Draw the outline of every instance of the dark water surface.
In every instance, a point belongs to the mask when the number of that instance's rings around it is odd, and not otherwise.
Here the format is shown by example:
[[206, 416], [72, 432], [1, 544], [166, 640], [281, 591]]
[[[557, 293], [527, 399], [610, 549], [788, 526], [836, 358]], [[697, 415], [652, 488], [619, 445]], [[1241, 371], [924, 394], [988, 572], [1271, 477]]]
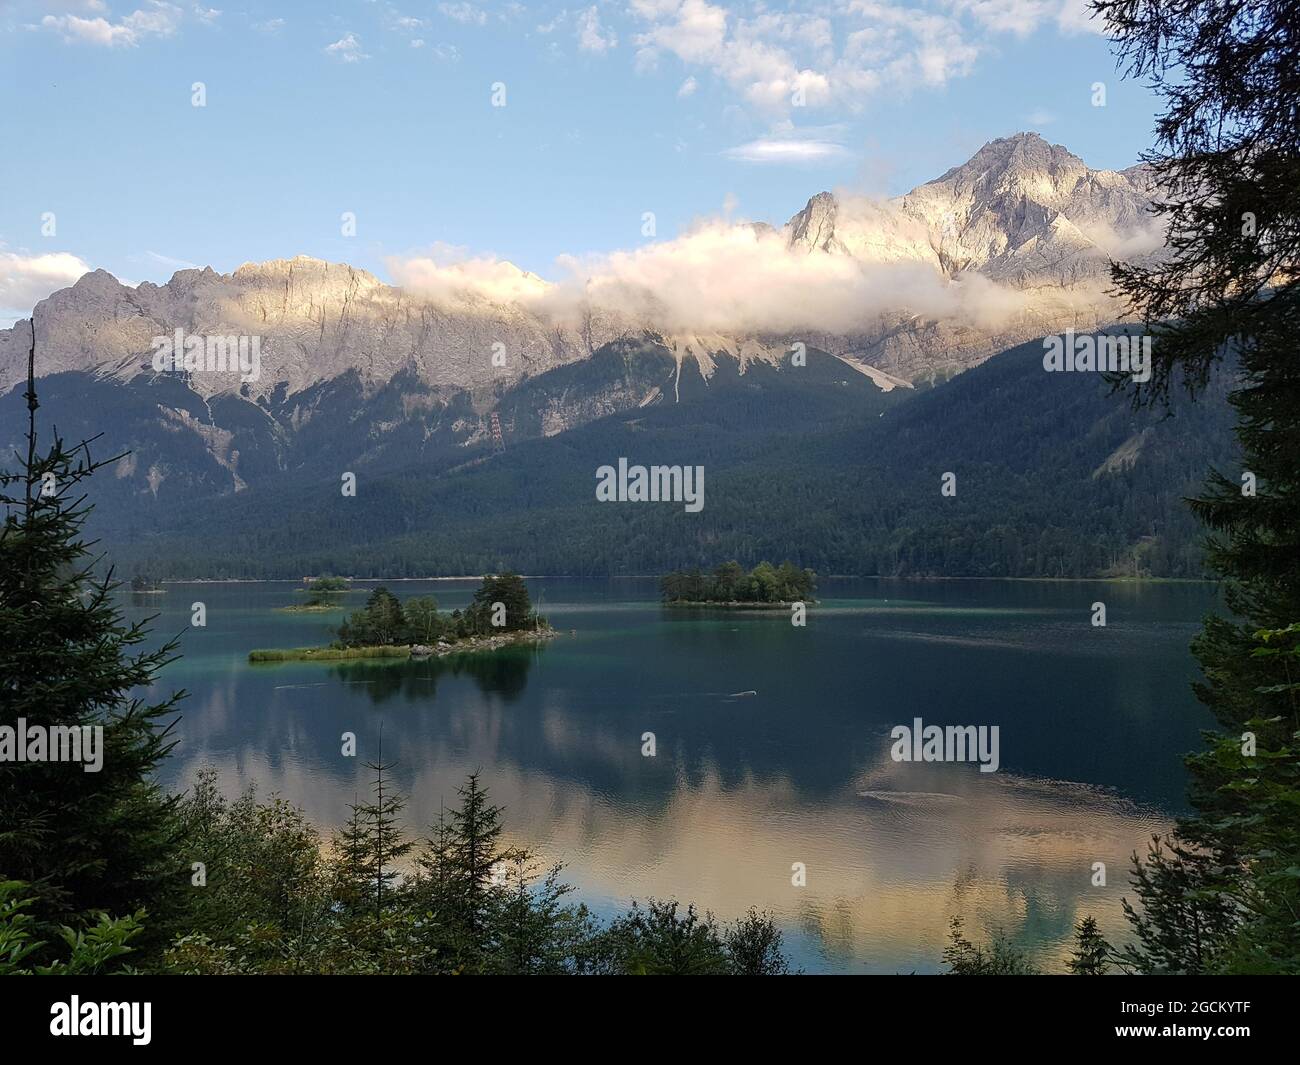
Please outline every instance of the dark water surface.
[[[1197, 670], [1186, 646], [1217, 597], [1209, 585], [826, 580], [805, 629], [793, 627], [786, 614], [662, 609], [652, 580], [529, 580], [552, 623], [566, 633], [540, 648], [425, 662], [248, 664], [249, 649], [326, 644], [342, 616], [276, 613], [296, 598], [292, 584], [171, 584], [164, 595], [127, 596], [132, 617], [159, 612], [158, 635], [183, 630], [196, 600], [207, 605], [207, 627], [184, 633], [182, 660], [166, 668], [164, 684], [190, 690], [165, 781], [178, 789], [212, 765], [231, 796], [251, 783], [296, 802], [325, 832], [340, 824], [370, 775], [360, 763], [376, 754], [380, 728], [416, 833], [422, 831], [468, 772], [479, 767], [495, 801], [505, 805], [508, 840], [562, 861], [584, 900], [601, 912], [650, 895], [691, 900], [727, 919], [755, 905], [777, 913], [796, 961], [809, 971], [902, 972], [937, 970], [950, 916], [964, 916], [970, 929], [1001, 929], [1050, 967], [1059, 967], [1077, 917], [1092, 912], [1107, 932], [1120, 933], [1128, 856], [1183, 807], [1182, 757], [1210, 722], [1189, 691]], [[969, 764], [901, 764], [890, 759], [890, 729], [919, 717], [931, 725], [999, 725], [1001, 768], [985, 775]], [[433, 593], [444, 610], [467, 604], [477, 581], [389, 582], [400, 598]], [[357, 733], [361, 758], [339, 755], [343, 732]], [[1091, 626], [1091, 604], [1106, 603], [1108, 626]], [[1092, 886], [1094, 862], [1106, 863], [1108, 886]], [[806, 865], [807, 886], [791, 885], [793, 863]], [[645, 732], [655, 733], [657, 756], [640, 753]]]

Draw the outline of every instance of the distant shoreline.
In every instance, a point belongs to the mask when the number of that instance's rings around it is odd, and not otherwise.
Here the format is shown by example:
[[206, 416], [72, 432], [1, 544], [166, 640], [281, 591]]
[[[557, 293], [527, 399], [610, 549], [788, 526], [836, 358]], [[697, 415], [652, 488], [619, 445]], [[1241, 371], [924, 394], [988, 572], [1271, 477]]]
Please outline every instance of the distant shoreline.
[[675, 600], [660, 603], [667, 608], [690, 608], [694, 609], [717, 608], [736, 610], [786, 610], [800, 601], [806, 606], [817, 605], [819, 601], [815, 599], [776, 602], [744, 601], [701, 601]]
[[[916, 576], [894, 577], [874, 575], [822, 574], [820, 578], [835, 580], [871, 580], [915, 584], [967, 581], [1041, 583], [1184, 584], [1220, 584], [1220, 580], [1210, 578], [1128, 577], [997, 577], [975, 576]], [[561, 574], [520, 574], [526, 580], [572, 580], [593, 581], [661, 579], [662, 574], [624, 574], [600, 576]], [[266, 584], [285, 583], [301, 585], [301, 578], [271, 578], [255, 579], [233, 578], [164, 579], [161, 584]], [[485, 574], [475, 575], [408, 578], [373, 577], [348, 577], [351, 582], [394, 584], [410, 582], [448, 582], [482, 580]]]

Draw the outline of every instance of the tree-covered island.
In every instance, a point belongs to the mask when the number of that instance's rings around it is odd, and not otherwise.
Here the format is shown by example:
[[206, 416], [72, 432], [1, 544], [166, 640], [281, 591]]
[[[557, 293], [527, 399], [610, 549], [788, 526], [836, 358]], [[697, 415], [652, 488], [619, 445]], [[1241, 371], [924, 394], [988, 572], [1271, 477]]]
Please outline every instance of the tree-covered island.
[[814, 603], [816, 573], [809, 569], [801, 569], [788, 560], [775, 567], [770, 562], [762, 561], [747, 573], [738, 562], [731, 560], [717, 567], [712, 574], [705, 574], [698, 569], [672, 572], [661, 579], [661, 594], [664, 605], [686, 606], [703, 604], [751, 608], [778, 607], [795, 602]]
[[317, 613], [338, 611], [344, 608], [344, 596], [351, 590], [350, 581], [346, 578], [331, 576], [323, 576], [315, 578], [304, 578], [304, 587], [300, 590], [307, 596], [303, 602], [275, 609], [281, 612], [298, 613]]
[[352, 613], [339, 627], [336, 640], [327, 647], [250, 651], [251, 663], [291, 660], [331, 660], [349, 658], [395, 658], [435, 656], [453, 652], [494, 649], [500, 646], [548, 638], [556, 634], [545, 618], [534, 610], [527, 587], [520, 574], [486, 575], [468, 607], [442, 614], [434, 596], [418, 596], [402, 601], [384, 586], [375, 587], [363, 608]]

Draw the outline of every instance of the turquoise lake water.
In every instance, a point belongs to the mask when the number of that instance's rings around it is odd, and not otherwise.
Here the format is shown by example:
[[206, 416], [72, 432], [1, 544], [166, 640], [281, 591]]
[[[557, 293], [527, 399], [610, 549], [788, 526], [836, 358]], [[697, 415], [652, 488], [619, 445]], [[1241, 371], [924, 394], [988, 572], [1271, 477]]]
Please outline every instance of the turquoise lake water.
[[[206, 604], [207, 626], [184, 632], [181, 660], [166, 668], [161, 684], [190, 690], [164, 780], [178, 790], [211, 765], [230, 795], [251, 784], [299, 804], [325, 832], [339, 824], [370, 775], [360, 763], [382, 749], [407, 797], [411, 834], [421, 834], [467, 773], [478, 768], [495, 801], [505, 805], [508, 840], [564, 863], [580, 897], [603, 914], [647, 895], [693, 901], [726, 920], [755, 905], [777, 915], [796, 963], [812, 973], [937, 971], [950, 917], [964, 916], [969, 930], [1000, 928], [1049, 968], [1059, 968], [1077, 918], [1094, 913], [1106, 933], [1121, 933], [1129, 856], [1182, 809], [1185, 776], [1181, 760], [1211, 721], [1189, 691], [1197, 670], [1186, 646], [1218, 599], [1212, 585], [1060, 582], [825, 580], [805, 628], [794, 627], [785, 613], [664, 610], [652, 579], [589, 581], [549, 579], [528, 581], [560, 636], [542, 646], [438, 661], [248, 664], [249, 649], [325, 644], [343, 615], [276, 613], [296, 598], [293, 584], [169, 584], [164, 595], [126, 596], [130, 616], [158, 613], [158, 636], [187, 630], [192, 602]], [[1000, 769], [983, 774], [972, 764], [895, 762], [890, 731], [917, 718], [927, 724], [999, 726]], [[467, 604], [477, 581], [389, 582], [400, 598], [433, 593], [444, 610]], [[357, 733], [361, 758], [340, 756], [342, 733]], [[1093, 602], [1107, 604], [1107, 627], [1091, 625]], [[656, 756], [641, 754], [646, 732], [655, 734]], [[1106, 865], [1106, 886], [1093, 886], [1096, 862]], [[795, 863], [806, 868], [806, 886], [791, 884]]]

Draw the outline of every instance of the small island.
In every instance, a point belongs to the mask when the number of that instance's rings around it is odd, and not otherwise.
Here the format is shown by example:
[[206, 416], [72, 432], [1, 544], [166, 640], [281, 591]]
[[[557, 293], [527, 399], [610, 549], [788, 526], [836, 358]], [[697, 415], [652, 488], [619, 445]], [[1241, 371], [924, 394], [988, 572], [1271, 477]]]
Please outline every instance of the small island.
[[349, 581], [345, 578], [330, 576], [323, 576], [316, 578], [304, 578], [304, 588], [299, 590], [307, 595], [305, 602], [275, 608], [278, 612], [295, 613], [325, 613], [343, 610], [343, 596], [351, 590]]
[[338, 629], [337, 639], [327, 647], [253, 650], [249, 654], [250, 663], [290, 661], [334, 661], [342, 659], [397, 659], [435, 657], [455, 653], [494, 650], [505, 646], [548, 639], [556, 635], [546, 619], [533, 609], [527, 585], [517, 573], [485, 576], [469, 607], [442, 614], [433, 596], [415, 596], [402, 602], [383, 585], [374, 589], [363, 608], [351, 614]]
[[770, 562], [762, 561], [747, 573], [739, 563], [733, 560], [716, 567], [712, 574], [706, 574], [697, 569], [670, 573], [661, 579], [661, 599], [666, 606], [703, 606], [745, 609], [781, 609], [795, 602], [814, 603], [816, 573], [809, 569], [802, 569], [787, 560], [775, 568]]
[[133, 594], [161, 594], [166, 591], [162, 586], [161, 581], [149, 575], [138, 573], [131, 578], [130, 589]]

